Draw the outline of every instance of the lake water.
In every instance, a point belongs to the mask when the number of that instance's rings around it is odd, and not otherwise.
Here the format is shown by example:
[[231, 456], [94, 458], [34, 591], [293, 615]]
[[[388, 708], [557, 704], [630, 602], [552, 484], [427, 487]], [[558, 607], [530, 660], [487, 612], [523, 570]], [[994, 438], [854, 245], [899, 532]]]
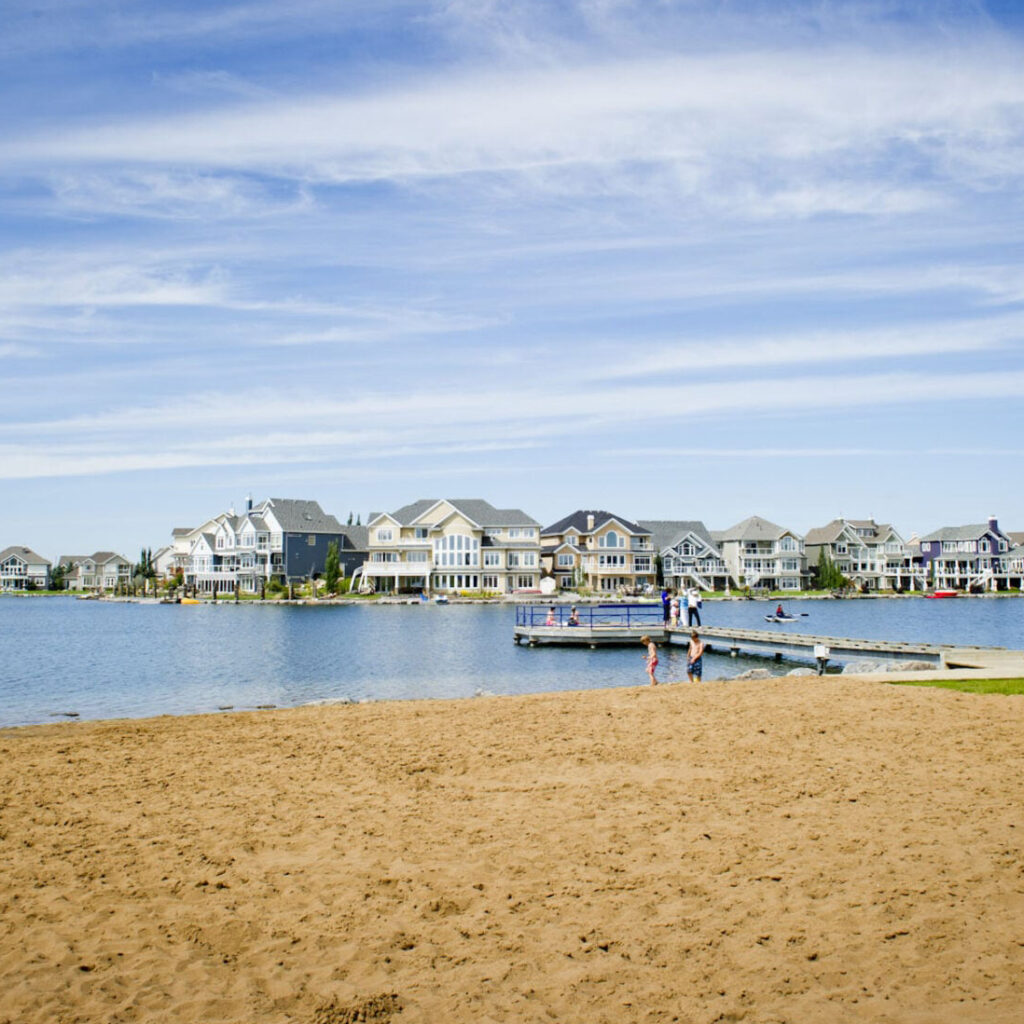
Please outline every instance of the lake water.
[[[0, 726], [45, 722], [70, 711], [89, 719], [211, 712], [226, 706], [246, 710], [260, 705], [291, 706], [318, 701], [465, 697], [479, 693], [507, 694], [643, 684], [646, 680], [641, 648], [531, 648], [513, 645], [513, 605], [386, 606], [158, 605], [89, 602], [60, 598], [0, 598]], [[1024, 599], [785, 601], [787, 609], [807, 615], [791, 626], [768, 626], [763, 617], [776, 602], [705, 602], [703, 623], [858, 637], [1024, 648]], [[786, 673], [794, 664], [710, 654], [705, 660], [705, 679], [730, 677], [754, 666]], [[685, 655], [682, 647], [662, 650], [658, 675], [665, 681], [685, 679]]]

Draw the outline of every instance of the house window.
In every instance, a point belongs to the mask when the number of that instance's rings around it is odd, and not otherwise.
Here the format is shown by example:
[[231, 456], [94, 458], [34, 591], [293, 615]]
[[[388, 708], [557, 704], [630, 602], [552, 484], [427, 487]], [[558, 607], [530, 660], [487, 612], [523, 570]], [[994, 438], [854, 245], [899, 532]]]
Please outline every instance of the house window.
[[525, 552], [521, 554], [521, 560], [520, 564], [524, 567], [535, 567], [537, 563], [536, 552]]
[[651, 571], [651, 560], [649, 556], [634, 556], [634, 571], [645, 573]]
[[463, 534], [453, 534], [436, 539], [434, 545], [435, 565], [443, 568], [464, 566], [475, 567], [479, 565], [479, 539]]
[[787, 536], [782, 538], [780, 545], [782, 551], [794, 551], [798, 550], [798, 544], [794, 537]]
[[507, 564], [508, 568], [518, 568], [521, 563], [520, 559], [521, 557], [519, 552], [509, 552], [507, 558]]
[[414, 563], [426, 563], [429, 559], [429, 553], [425, 551], [411, 551], [407, 553], [407, 562]]
[[385, 543], [393, 541], [393, 530], [390, 528], [379, 528], [376, 532], [376, 538], [379, 543]]
[[428, 527], [416, 527], [414, 530], [414, 537], [417, 539], [427, 539], [428, 535]]
[[316, 534], [309, 534], [307, 537], [307, 546], [316, 546]]
[[501, 567], [501, 557], [500, 552], [494, 551], [485, 551], [483, 557], [483, 563], [485, 567]]
[[570, 553], [560, 553], [557, 557], [557, 564], [560, 568], [565, 567], [572, 568], [575, 563], [575, 556]]
[[610, 530], [600, 537], [598, 543], [598, 547], [616, 548], [625, 546], [625, 538], [614, 530]]
[[514, 527], [509, 529], [509, 534], [510, 538], [522, 538], [533, 539], [535, 536], [535, 530], [531, 528], [520, 527], [516, 528]]
[[534, 577], [531, 575], [520, 575], [516, 577], [516, 585], [517, 589], [532, 589], [534, 586]]
[[483, 589], [492, 590], [499, 590], [499, 578], [495, 575], [482, 575], [482, 583]]
[[224, 546], [224, 539], [223, 535], [218, 535], [216, 539], [216, 548], [221, 550]]

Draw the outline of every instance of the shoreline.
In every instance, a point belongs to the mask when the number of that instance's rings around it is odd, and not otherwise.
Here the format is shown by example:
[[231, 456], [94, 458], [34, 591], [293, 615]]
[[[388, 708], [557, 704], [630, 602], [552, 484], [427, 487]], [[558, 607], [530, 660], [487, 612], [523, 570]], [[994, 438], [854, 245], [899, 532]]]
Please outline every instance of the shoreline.
[[362, 1018], [384, 1024], [493, 1020], [540, 1021], [844, 1021], [969, 1020], [991, 1024], [1014, 1021], [1024, 995], [1024, 942], [1015, 772], [1005, 770], [1024, 756], [1024, 703], [922, 688], [887, 687], [852, 676], [695, 686], [629, 687], [472, 700], [402, 701], [214, 715], [42, 725], [0, 731], [5, 802], [0, 810], [4, 929], [0, 937], [1, 1022], [84, 1019], [333, 1024]]

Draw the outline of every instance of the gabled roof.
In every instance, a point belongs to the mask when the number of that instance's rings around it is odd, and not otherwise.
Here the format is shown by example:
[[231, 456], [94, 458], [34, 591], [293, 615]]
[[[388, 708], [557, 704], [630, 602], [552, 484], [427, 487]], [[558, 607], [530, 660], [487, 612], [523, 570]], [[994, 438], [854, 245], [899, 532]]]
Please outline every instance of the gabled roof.
[[[856, 522], [843, 519], [834, 519], [824, 526], [810, 529], [805, 537], [805, 544], [809, 546], [815, 546], [835, 543], [849, 527], [856, 535]], [[859, 525], [865, 526], [872, 525], [866, 522]]]
[[342, 528], [342, 533], [348, 538], [352, 550], [359, 551], [368, 551], [369, 545], [369, 532], [366, 526], [347, 525]]
[[[271, 511], [283, 530], [287, 532], [318, 533], [338, 534], [344, 532], [341, 523], [332, 515], [325, 513], [317, 501], [309, 500], [270, 498], [264, 504]], [[257, 515], [263, 515], [263, 509], [255, 510]]]
[[39, 563], [51, 565], [49, 561], [31, 549], [23, 546], [15, 545], [7, 548], [0, 552], [0, 561], [4, 561], [11, 556], [16, 556], [27, 563]]
[[949, 526], [943, 527], [921, 538], [922, 542], [935, 541], [946, 541], [977, 540], [989, 534], [1000, 536], [999, 531], [993, 531], [987, 522], [982, 524], [972, 524], [951, 527]]
[[714, 548], [715, 544], [704, 523], [700, 521], [687, 521], [643, 520], [638, 524], [651, 534], [653, 548], [659, 552], [675, 546], [687, 536], [691, 534], [710, 547]]
[[752, 516], [723, 531], [716, 531], [712, 535], [717, 541], [738, 541], [777, 540], [787, 534], [799, 536], [792, 531], [779, 526], [758, 516]]
[[1004, 533], [1015, 549], [1020, 546], [1024, 546], [1024, 532], [1013, 531]]
[[73, 555], [60, 555], [55, 564], [58, 565], [68, 567], [73, 567], [79, 564], [89, 556], [84, 555], [75, 554]]
[[[610, 521], [615, 521], [632, 534], [646, 535], [650, 532], [637, 523], [604, 510], [593, 510], [581, 509], [575, 511], [562, 519], [542, 530], [542, 535], [561, 535], [571, 528], [582, 534], [593, 533], [600, 529]], [[588, 527], [588, 520], [593, 516], [593, 527]]]
[[115, 559], [119, 559], [124, 562], [130, 564], [128, 559], [114, 552], [104, 551], [98, 551], [89, 557], [98, 565], [102, 565]]
[[[539, 523], [520, 509], [498, 509], [482, 499], [421, 499], [392, 513], [389, 516], [403, 526], [411, 526], [444, 501], [460, 514], [481, 528], [525, 526], [539, 527]], [[438, 522], [447, 518], [447, 514], [438, 518]], [[431, 522], [423, 525], [435, 525]]]
[[171, 532], [172, 538], [178, 538], [187, 536], [193, 532], [195, 528], [188, 528], [176, 527], [178, 528], [173, 528]]

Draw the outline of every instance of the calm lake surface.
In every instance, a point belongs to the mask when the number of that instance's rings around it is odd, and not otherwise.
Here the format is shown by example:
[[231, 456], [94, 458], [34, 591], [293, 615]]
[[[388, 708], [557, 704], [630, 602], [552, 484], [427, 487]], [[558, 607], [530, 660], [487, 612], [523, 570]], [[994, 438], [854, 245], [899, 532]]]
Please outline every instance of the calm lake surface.
[[[507, 694], [643, 684], [646, 680], [641, 648], [531, 648], [513, 645], [513, 605], [384, 606], [158, 605], [102, 603], [43, 597], [0, 599], [0, 727], [45, 722], [72, 711], [87, 719], [213, 712], [221, 708], [250, 709], [260, 705], [292, 706], [319, 701], [466, 697], [478, 693]], [[1024, 598], [942, 600], [908, 599], [785, 601], [787, 609], [807, 616], [789, 626], [769, 626], [762, 617], [776, 602], [706, 601], [702, 614], [705, 625], [731, 625], [856, 637], [1024, 648]], [[710, 654], [705, 660], [705, 679], [731, 677], [754, 666], [787, 673], [794, 664]], [[668, 682], [686, 679], [683, 647], [661, 652], [658, 677]]]

